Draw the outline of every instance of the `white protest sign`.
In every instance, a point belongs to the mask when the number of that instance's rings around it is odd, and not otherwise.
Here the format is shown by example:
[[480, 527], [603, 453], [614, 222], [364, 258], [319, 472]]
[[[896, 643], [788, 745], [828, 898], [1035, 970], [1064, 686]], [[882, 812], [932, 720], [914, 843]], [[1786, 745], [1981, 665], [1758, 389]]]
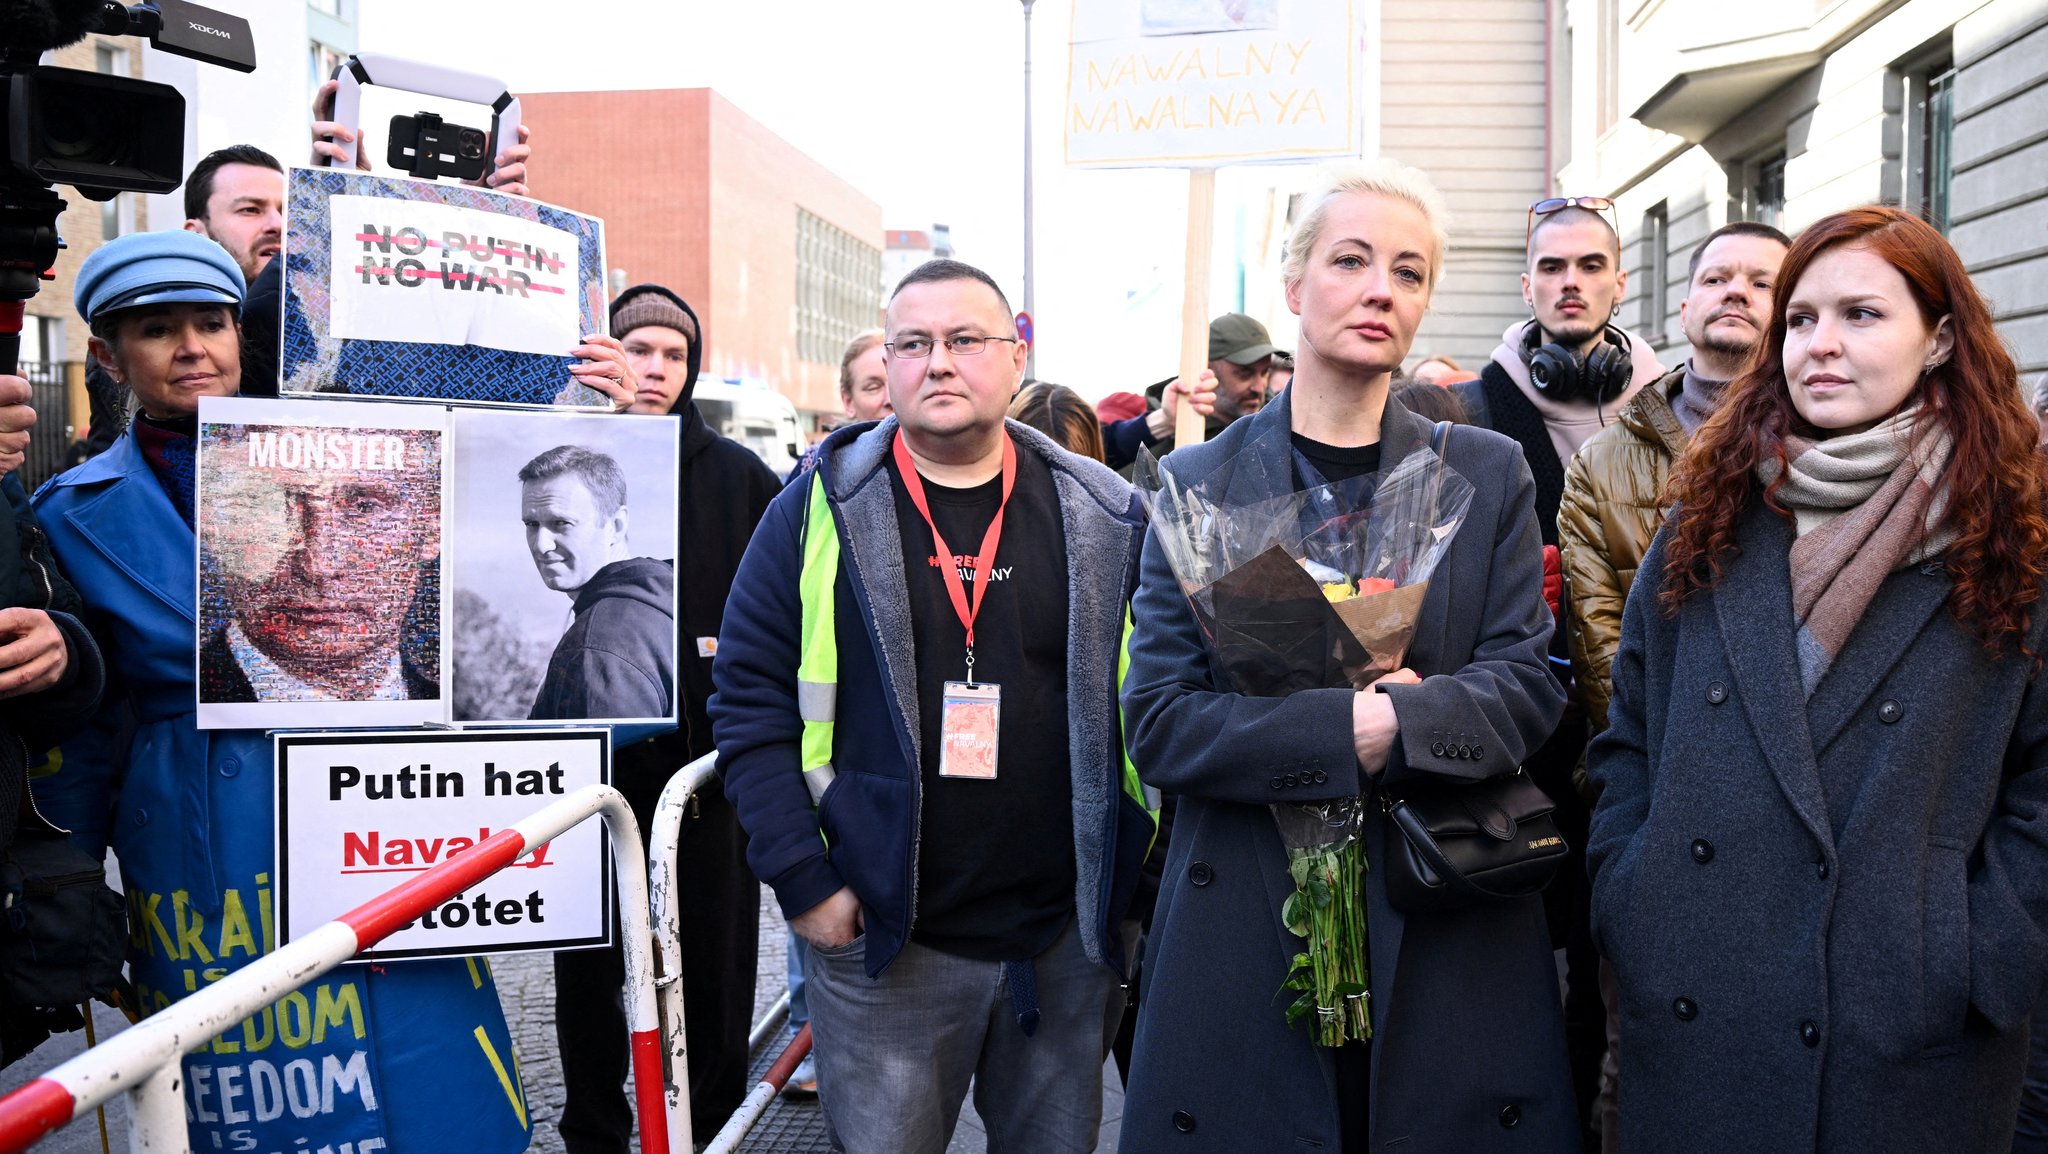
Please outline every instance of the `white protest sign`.
[[580, 342], [579, 241], [571, 232], [517, 217], [455, 205], [367, 196], [337, 195], [331, 198], [329, 337], [455, 345], [474, 345], [529, 353], [565, 355]]
[[1373, 0], [1075, 0], [1064, 121], [1066, 163], [1086, 167], [1215, 167], [1235, 162], [1311, 160], [1357, 154], [1362, 146], [1365, 84], [1363, 11]]
[[[609, 781], [608, 729], [282, 734], [277, 738], [278, 941], [284, 944], [490, 837], [580, 787]], [[359, 957], [379, 959], [570, 949], [609, 944], [613, 880], [601, 820], [584, 821], [514, 864], [433, 909]]]

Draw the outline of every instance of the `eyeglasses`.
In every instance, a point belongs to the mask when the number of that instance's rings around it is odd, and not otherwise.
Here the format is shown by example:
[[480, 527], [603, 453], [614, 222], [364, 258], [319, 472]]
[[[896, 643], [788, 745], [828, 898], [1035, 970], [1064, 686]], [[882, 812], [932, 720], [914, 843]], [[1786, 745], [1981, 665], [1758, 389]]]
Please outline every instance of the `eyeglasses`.
[[930, 356], [936, 344], [943, 343], [949, 354], [957, 356], [968, 356], [980, 354], [989, 341], [999, 341], [1013, 343], [1022, 343], [1019, 338], [965, 334], [958, 334], [944, 338], [942, 342], [920, 337], [885, 343], [884, 347], [890, 350], [895, 356], [906, 359], [922, 359]]
[[1611, 198], [1596, 196], [1547, 198], [1531, 204], [1528, 213], [1528, 226], [1524, 242], [1533, 237], [1533, 229], [1538, 216], [1546, 216], [1570, 208], [1582, 208], [1596, 213], [1615, 210], [1615, 202]]

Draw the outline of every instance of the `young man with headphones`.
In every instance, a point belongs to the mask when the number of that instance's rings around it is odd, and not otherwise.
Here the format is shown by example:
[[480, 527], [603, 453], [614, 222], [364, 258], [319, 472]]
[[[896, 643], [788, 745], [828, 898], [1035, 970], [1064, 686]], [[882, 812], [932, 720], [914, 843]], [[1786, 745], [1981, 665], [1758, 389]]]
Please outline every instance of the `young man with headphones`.
[[1497, 430], [1522, 444], [1535, 480], [1538, 519], [1545, 545], [1556, 545], [1556, 521], [1566, 464], [1584, 442], [1613, 419], [1638, 389], [1664, 372], [1646, 341], [1612, 323], [1627, 282], [1617, 233], [1601, 212], [1613, 207], [1606, 197], [1572, 197], [1541, 200], [1531, 207], [1527, 271], [1521, 276], [1522, 292], [1534, 318], [1509, 327], [1478, 380], [1453, 385], [1474, 423]]
[[[1626, 285], [1618, 234], [1604, 215], [1614, 203], [1605, 197], [1563, 197], [1538, 201], [1529, 211], [1528, 262], [1521, 286], [1534, 318], [1510, 326], [1478, 379], [1452, 385], [1472, 421], [1520, 442], [1534, 478], [1537, 519], [1546, 549], [1546, 572], [1556, 566], [1557, 523], [1568, 463], [1587, 440], [1614, 420], [1638, 390], [1664, 373], [1646, 341], [1612, 323]], [[1592, 943], [1583, 854], [1590, 810], [1572, 789], [1571, 776], [1586, 743], [1585, 718], [1574, 697], [1553, 737], [1527, 760], [1525, 768], [1557, 803], [1555, 818], [1573, 856], [1544, 895], [1554, 942], [1567, 951], [1566, 1029], [1582, 1125], [1588, 1124], [1604, 1045], [1604, 1012], [1598, 989], [1598, 954]], [[1559, 627], [1552, 640], [1552, 661], [1561, 678], [1568, 678], [1568, 632]]]

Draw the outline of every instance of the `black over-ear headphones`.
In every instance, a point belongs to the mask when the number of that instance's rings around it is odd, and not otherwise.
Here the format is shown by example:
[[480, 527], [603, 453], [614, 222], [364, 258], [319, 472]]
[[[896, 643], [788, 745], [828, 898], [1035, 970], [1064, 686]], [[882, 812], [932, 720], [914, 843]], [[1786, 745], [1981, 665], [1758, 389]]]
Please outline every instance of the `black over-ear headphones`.
[[[1532, 383], [1546, 394], [1561, 400], [1589, 400], [1603, 405], [1621, 396], [1633, 378], [1633, 364], [1628, 337], [1612, 325], [1604, 326], [1601, 340], [1581, 358], [1568, 347], [1558, 343], [1548, 343], [1526, 354]], [[1525, 351], [1539, 339], [1541, 327], [1531, 324], [1525, 339]]]

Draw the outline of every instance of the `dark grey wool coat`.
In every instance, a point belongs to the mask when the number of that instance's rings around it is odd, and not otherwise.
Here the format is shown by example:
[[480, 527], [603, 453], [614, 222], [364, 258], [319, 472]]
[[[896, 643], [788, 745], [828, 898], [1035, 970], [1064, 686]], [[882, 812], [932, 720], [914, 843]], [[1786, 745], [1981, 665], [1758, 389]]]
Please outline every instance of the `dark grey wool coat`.
[[[1137, 1154], [1165, 1151], [1259, 1152], [1338, 1148], [1340, 1127], [1331, 1063], [1303, 1027], [1289, 1029], [1277, 992], [1301, 941], [1285, 930], [1279, 911], [1292, 886], [1269, 804], [1348, 798], [1375, 787], [1354, 758], [1349, 689], [1309, 690], [1279, 699], [1217, 693], [1202, 635], [1154, 534], [1146, 542], [1124, 696], [1127, 741], [1142, 779], [1180, 798], [1161, 891], [1146, 951], [1144, 993], [1119, 1148]], [[1373, 1020], [1372, 1149], [1408, 1152], [1577, 1151], [1578, 1145], [1553, 958], [1539, 898], [1446, 915], [1405, 919], [1388, 905], [1382, 882], [1389, 825], [1373, 804], [1366, 830]], [[1426, 681], [1392, 690], [1401, 734], [1383, 778], [1394, 782], [1427, 774], [1471, 779], [1510, 771], [1553, 730], [1565, 699], [1544, 658], [1553, 625], [1541, 595], [1541, 560], [1529, 470], [1515, 444], [1487, 430], [1453, 428], [1445, 455], [1479, 492], [1426, 596], [1408, 662]], [[1178, 449], [1168, 462], [1181, 477], [1200, 477], [1247, 445], [1275, 456], [1267, 476], [1289, 477], [1286, 393], [1204, 446]], [[1426, 442], [1430, 426], [1389, 399], [1383, 418], [1382, 461], [1391, 464]], [[1458, 760], [1456, 745], [1478, 752]]]
[[[1609, 727], [1590, 751], [1590, 774], [1603, 789], [1589, 840], [1595, 932], [1618, 975], [1621, 1009], [1621, 1137], [1625, 1151], [2006, 1151], [2013, 1130], [2029, 1020], [2048, 948], [2048, 688], [2017, 653], [1994, 659], [1944, 605], [1952, 585], [1936, 563], [1889, 576], [1809, 701], [1804, 699], [1795, 653], [1788, 564], [1791, 525], [1757, 503], [1745, 516], [1719, 588], [1691, 597], [1674, 619], [1657, 605], [1665, 537], [1652, 545], [1626, 606]], [[2028, 648], [2043, 653], [2043, 613], [2037, 609]]]

